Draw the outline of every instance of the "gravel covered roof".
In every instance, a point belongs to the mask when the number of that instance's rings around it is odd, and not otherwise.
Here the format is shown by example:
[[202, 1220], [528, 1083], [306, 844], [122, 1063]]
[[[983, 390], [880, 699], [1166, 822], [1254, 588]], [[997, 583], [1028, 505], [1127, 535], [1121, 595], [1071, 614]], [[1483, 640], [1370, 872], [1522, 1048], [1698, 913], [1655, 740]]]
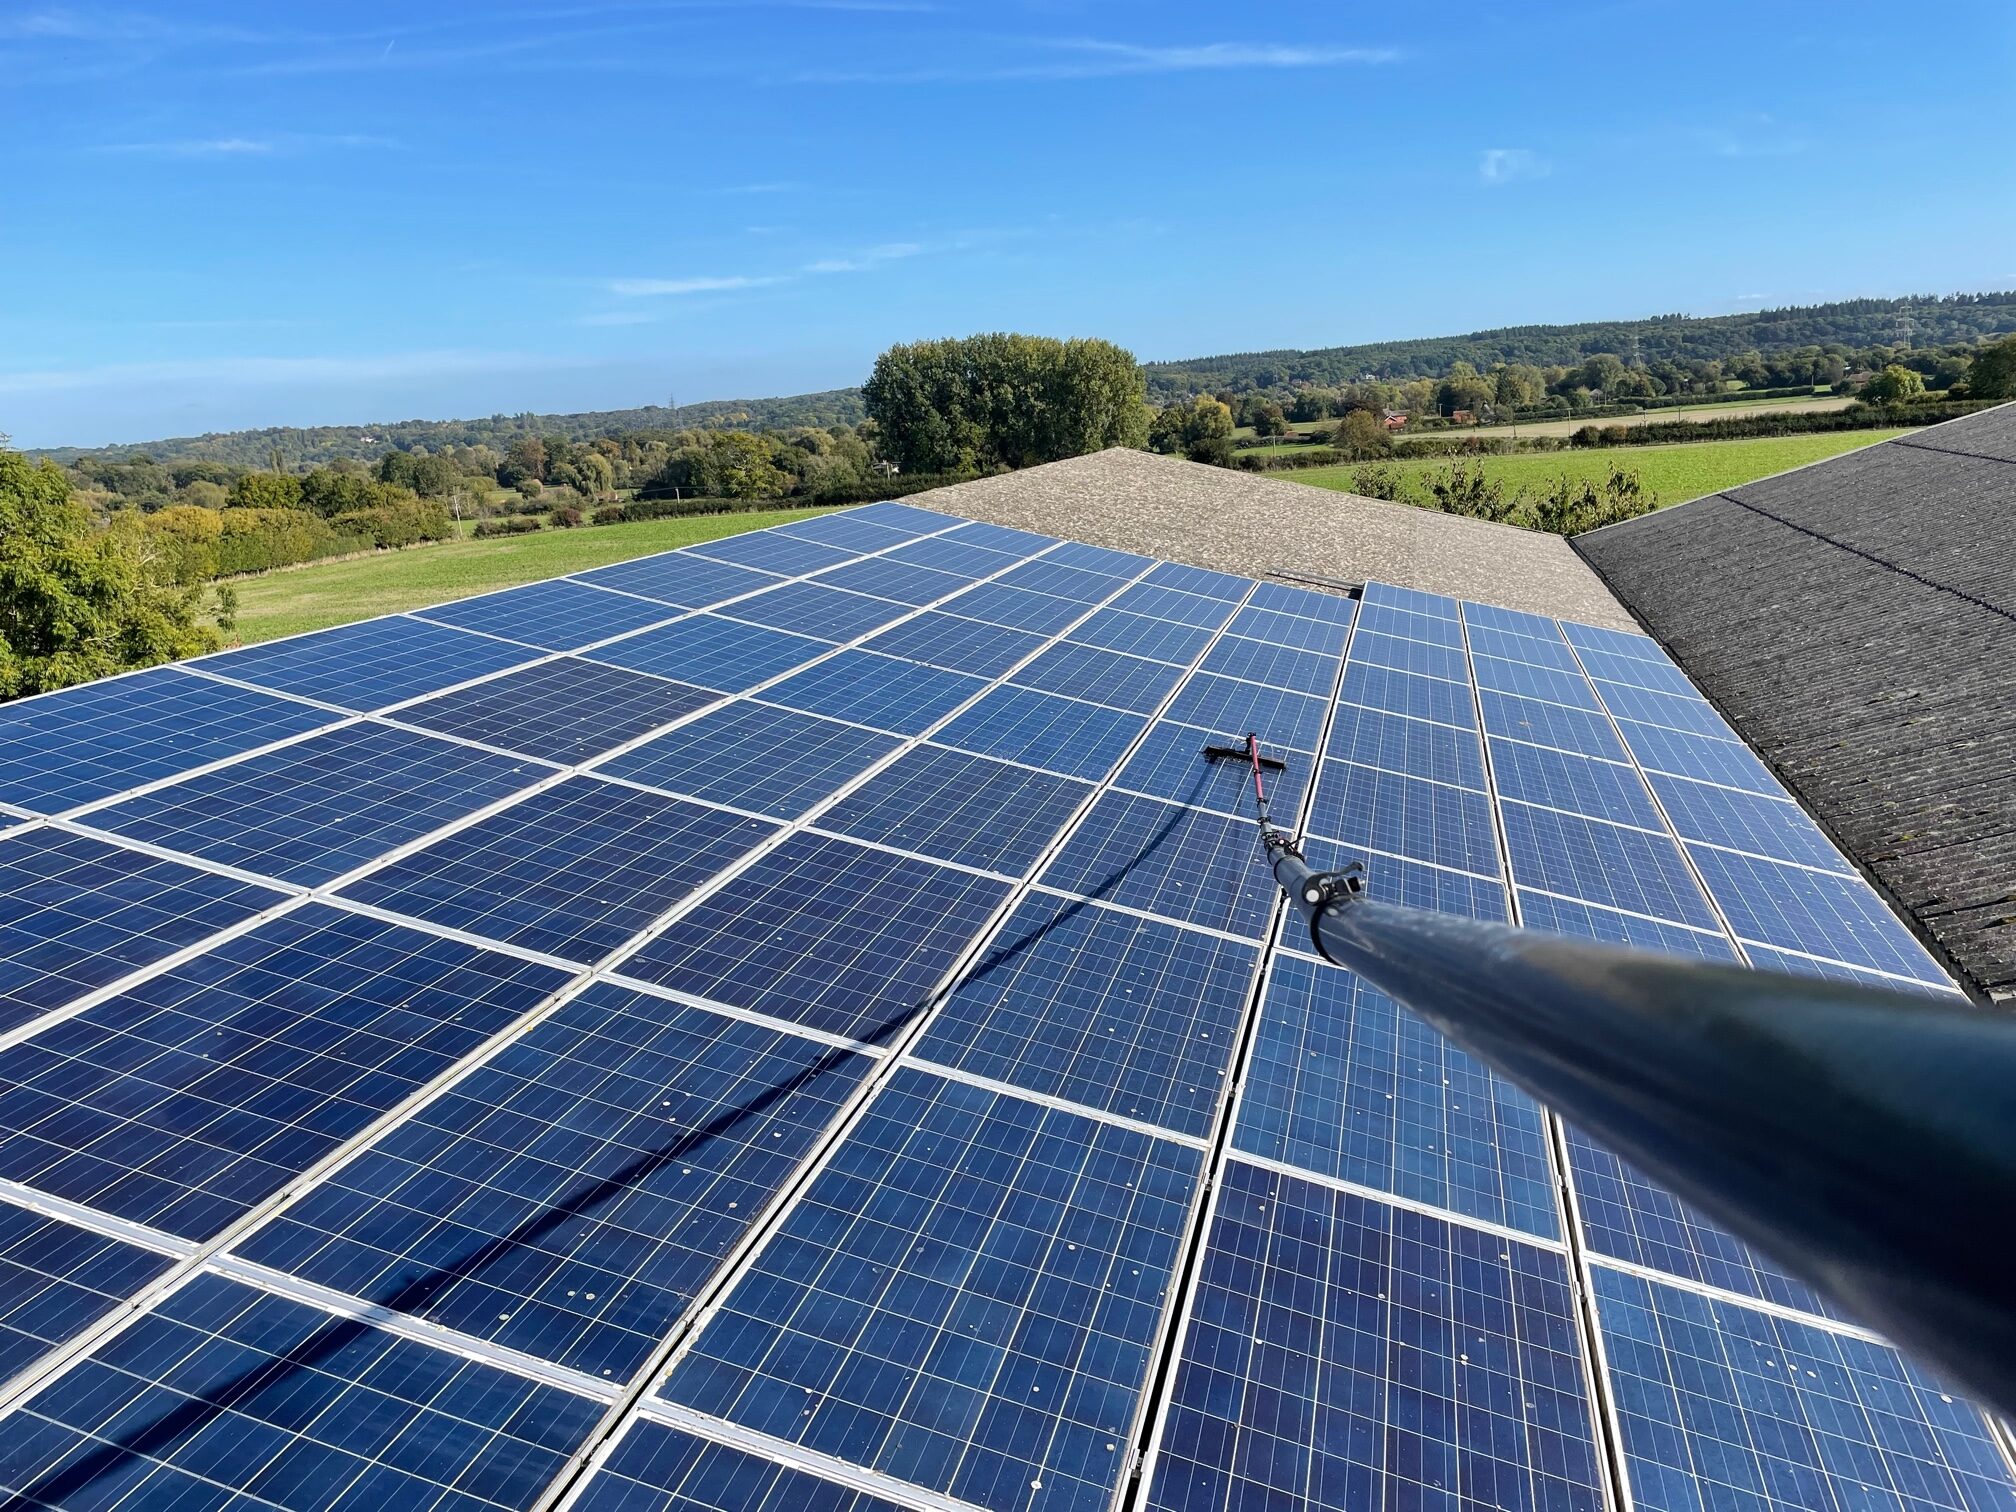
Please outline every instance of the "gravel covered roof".
[[1637, 628], [1628, 614], [1562, 537], [1129, 450], [1112, 450], [910, 496], [905, 502], [978, 519], [1253, 577], [1284, 571], [1355, 582], [1371, 579], [1591, 624]]
[[1575, 544], [1737, 729], [1969, 983], [1987, 997], [2016, 999], [2016, 406], [2004, 406], [1577, 538]]

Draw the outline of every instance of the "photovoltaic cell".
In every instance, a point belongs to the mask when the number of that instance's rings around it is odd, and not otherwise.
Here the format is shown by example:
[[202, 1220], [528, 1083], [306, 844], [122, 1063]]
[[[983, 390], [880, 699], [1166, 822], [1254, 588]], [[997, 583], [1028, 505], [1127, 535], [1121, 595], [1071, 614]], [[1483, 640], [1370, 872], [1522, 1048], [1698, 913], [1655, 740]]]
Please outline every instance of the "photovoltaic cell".
[[1349, 635], [1350, 618], [1328, 619], [1307, 618], [1260, 607], [1256, 598], [1234, 616], [1227, 627], [1227, 633], [1257, 640], [1273, 645], [1329, 656], [1342, 655]]
[[44, 1355], [49, 1349], [76, 1336], [165, 1271], [172, 1262], [165, 1256], [8, 1203], [0, 1203], [0, 1380], [9, 1379]]
[[354, 723], [119, 803], [90, 816], [95, 828], [298, 884], [318, 886], [551, 774], [544, 765], [380, 725]]
[[764, 691], [766, 702], [906, 735], [919, 735], [987, 686], [981, 679], [857, 650], [844, 651]]
[[1134, 573], [1116, 577], [1107, 573], [1079, 568], [1057, 560], [1054, 553], [1015, 568], [998, 579], [1005, 585], [1070, 599], [1086, 605], [1100, 602], [1117, 591]]
[[1088, 780], [1103, 779], [1138, 736], [1147, 721], [1140, 716], [1082, 701], [1010, 686], [994, 688], [932, 736], [939, 743]]
[[234, 1248], [240, 1256], [528, 1354], [620, 1382], [632, 1376], [835, 1116], [870, 1064], [861, 1056], [604, 983], [590, 988], [397, 1127]]
[[948, 532], [948, 538], [964, 543], [974, 544], [1019, 556], [1028, 556], [1055, 544], [1051, 537], [986, 522], [967, 521]]
[[[1353, 663], [1363, 663], [1461, 683], [1469, 681], [1465, 656], [1460, 644], [1453, 647], [1376, 632], [1372, 611], [1368, 611], [1359, 619], [1349, 655]], [[1429, 621], [1449, 626], [1460, 637], [1460, 628], [1446, 621]]]
[[5, 1032], [282, 901], [284, 894], [84, 837], [50, 829], [30, 829], [0, 840], [0, 1032]]
[[1597, 682], [1593, 685], [1607, 708], [1616, 716], [1687, 731], [1711, 737], [1728, 738], [1732, 732], [1717, 712], [1700, 696], [1682, 696], [1614, 683]]
[[1795, 802], [1656, 774], [1649, 780], [1674, 828], [1682, 838], [1851, 875], [1853, 868]]
[[1303, 652], [1242, 637], [1228, 635], [1217, 641], [1201, 663], [1201, 670], [1329, 699], [1337, 680], [1338, 658], [1318, 653]]
[[673, 1401], [982, 1506], [1024, 1506], [1040, 1490], [1042, 1507], [1087, 1512], [1110, 1505], [1127, 1467], [1126, 1448], [1200, 1166], [1196, 1151], [1142, 1134], [907, 1069], [898, 1071], [659, 1390]]
[[532, 661], [539, 653], [534, 649], [394, 615], [202, 658], [193, 665], [205, 671], [360, 712], [377, 710]]
[[1732, 739], [1714, 739], [1621, 719], [1617, 724], [1637, 761], [1646, 769], [1776, 796], [1785, 792], [1766, 766], [1745, 746]]
[[1427, 613], [1380, 600], [1379, 592], [1369, 594], [1357, 620], [1359, 630], [1406, 638], [1461, 653], [1464, 643], [1462, 626], [1455, 616], [1445, 613]]
[[1087, 612], [1087, 606], [1077, 601], [1005, 586], [999, 583], [982, 583], [938, 606], [947, 612], [988, 623], [1048, 635], [1062, 631]]
[[1504, 736], [1589, 756], [1623, 762], [1628, 757], [1608, 719], [1598, 712], [1571, 707], [1552, 702], [1524, 698], [1487, 689], [1479, 693], [1487, 733]]
[[1044, 644], [1044, 636], [979, 622], [934, 610], [888, 628], [863, 644], [862, 649], [987, 678], [996, 678]]
[[671, 618], [670, 607], [625, 594], [611, 592], [563, 578], [531, 584], [422, 611], [428, 621], [487, 634], [549, 651], [571, 650]]
[[1207, 1134], [1219, 1105], [1258, 955], [1257, 949], [1116, 911], [1039, 894], [1022, 903], [936, 1016], [915, 1055], [1009, 1084], [1195, 1136]]
[[591, 966], [607, 956], [698, 886], [777, 830], [776, 824], [583, 776], [553, 786], [347, 885], [341, 895], [379, 908]]
[[1173, 588], [1192, 593], [1234, 602], [1243, 600], [1253, 585], [1250, 579], [1187, 564], [1163, 560], [1145, 575], [1144, 583]]
[[830, 838], [802, 834], [789, 839], [745, 873], [702, 901], [620, 966], [628, 976], [840, 1035], [880, 1043], [910, 1023], [1007, 894], [1010, 884]]
[[1471, 730], [1395, 714], [1358, 704], [1342, 703], [1335, 706], [1328, 741], [1328, 755], [1355, 763], [1481, 791], [1485, 785], [1483, 761], [1477, 734]]
[[1501, 797], [1559, 809], [1589, 817], [1663, 831], [1664, 824], [1636, 770], [1629, 765], [1581, 756], [1575, 753], [1494, 737], [1489, 741], [1495, 785]]
[[340, 1506], [424, 1507], [436, 1512], [524, 1508], [564, 1467], [604, 1410], [601, 1403], [217, 1276], [203, 1273], [31, 1397], [0, 1428], [8, 1441], [0, 1471], [24, 1506], [274, 1507], [309, 1512]]
[[1257, 937], [1265, 930], [1276, 889], [1263, 866], [1252, 822], [1113, 791], [1100, 798], [1038, 881], [1058, 890], [1241, 935]]
[[1948, 980], [1907, 929], [1860, 877], [1821, 872], [1692, 844], [1687, 849], [1738, 938], [1942, 985]]
[[1468, 729], [1476, 729], [1474, 698], [1467, 683], [1457, 683], [1353, 661], [1347, 662], [1341, 695], [1343, 701]]
[[0, 706], [0, 798], [26, 812], [53, 814], [330, 724], [336, 716], [308, 705], [167, 668], [157, 668]]
[[1188, 664], [1211, 639], [1212, 631], [1112, 609], [1100, 609], [1069, 633], [1069, 641], [1179, 664]]
[[1831, 1319], [1846, 1316], [1832, 1303], [1760, 1255], [1730, 1233], [1690, 1209], [1570, 1123], [1566, 1127], [1568, 1158], [1587, 1246], [1595, 1254]]
[[1143, 583], [1131, 587], [1111, 602], [1114, 609], [1215, 631], [1232, 617], [1233, 605], [1225, 601], [1172, 588], [1153, 586]]
[[969, 586], [970, 580], [964, 576], [940, 571], [919, 565], [874, 558], [845, 564], [820, 574], [812, 580], [820, 584], [883, 598], [914, 606], [921, 606], [956, 593]]
[[945, 531], [958, 524], [958, 517], [892, 501], [880, 501], [848, 512], [848, 518], [861, 520], [914, 534]]
[[795, 539], [802, 539], [852, 552], [877, 552], [900, 547], [915, 539], [918, 533], [916, 528], [873, 523], [854, 513], [826, 515], [798, 521], [776, 528], [776, 533]]
[[1123, 579], [1131, 579], [1153, 565], [1153, 558], [1080, 542], [1066, 541], [1046, 553], [1045, 560], [1103, 573]]
[[401, 711], [400, 721], [565, 765], [578, 764], [716, 701], [718, 694], [676, 682], [575, 658], [559, 658]]
[[[1116, 787], [1253, 820], [1254, 804], [1250, 767], [1238, 762], [1207, 762], [1200, 753], [1207, 744], [1225, 744], [1225, 739], [1191, 726], [1163, 722], [1153, 726], [1115, 780]], [[1312, 758], [1291, 752], [1286, 771], [1266, 772], [1266, 789], [1274, 822], [1285, 827], [1295, 823], [1308, 787]], [[1279, 754], [1263, 742], [1263, 753]]]
[[912, 612], [907, 605], [806, 582], [785, 584], [737, 602], [721, 606], [717, 612], [735, 619], [835, 642], [852, 641]]
[[688, 547], [693, 554], [724, 562], [788, 576], [816, 573], [855, 558], [860, 554], [852, 550], [823, 546], [816, 542], [764, 531], [742, 533]]
[[1567, 1266], [1561, 1254], [1232, 1161], [1228, 1163], [1145, 1505], [1160, 1512], [1426, 1507], [1523, 1508], [1596, 1512], [1604, 1500]]
[[1500, 805], [1514, 880], [1523, 885], [1600, 905], [1713, 930], [1719, 926], [1688, 869], [1676, 843], [1666, 836], [1509, 801]]
[[963, 541], [941, 536], [909, 543], [888, 553], [886, 560], [915, 564], [953, 573], [975, 580], [1002, 572], [1014, 566], [1023, 554], [1019, 551], [1006, 553]]
[[1505, 633], [1560, 644], [1564, 643], [1561, 627], [1553, 619], [1523, 611], [1466, 601], [1461, 606], [1461, 614], [1474, 640], [1479, 629]]
[[1392, 610], [1399, 610], [1451, 620], [1460, 619], [1460, 606], [1454, 598], [1378, 581], [1370, 581], [1364, 587], [1362, 601], [1366, 608], [1379, 607]]
[[1257, 732], [1267, 745], [1305, 751], [1313, 750], [1319, 742], [1327, 701], [1267, 686], [1201, 672], [1191, 674], [1170, 704], [1164, 717], [1239, 740], [1248, 731]]
[[1527, 927], [1679, 955], [1694, 955], [1717, 961], [1735, 963], [1738, 956], [1721, 932], [1710, 932], [1523, 889], [1518, 889], [1521, 923]]
[[1157, 709], [1182, 675], [1180, 668], [1164, 663], [1064, 641], [1043, 652], [1013, 676], [1014, 684], [1083, 699], [1145, 715]]
[[777, 584], [780, 577], [682, 552], [672, 552], [614, 564], [574, 575], [576, 581], [635, 594], [685, 609], [706, 607]]
[[1743, 951], [1757, 968], [1885, 987], [1891, 990], [1922, 990], [1937, 997], [1950, 998], [1958, 994], [1958, 989], [1949, 981], [1935, 983], [1931, 981], [1915, 982], [1886, 977], [1838, 962], [1811, 958], [1746, 942]]
[[819, 640], [702, 614], [668, 624], [601, 647], [590, 654], [594, 661], [721, 691], [741, 692], [830, 652], [831, 645]]
[[1257, 585], [1247, 602], [1251, 609], [1272, 611], [1319, 620], [1333, 625], [1348, 626], [1354, 618], [1357, 606], [1354, 600], [1339, 594], [1265, 580]]
[[[1305, 856], [1311, 866], [1320, 871], [1338, 870], [1354, 862], [1362, 865], [1365, 895], [1418, 908], [1498, 921], [1508, 919], [1503, 885], [1495, 879], [1451, 870], [1403, 858], [1370, 854], [1361, 848], [1340, 845], [1331, 841], [1312, 838], [1305, 843]], [[1314, 954], [1307, 928], [1298, 914], [1285, 920], [1283, 938], [1285, 946]]]
[[1580, 654], [1583, 668], [1591, 678], [1697, 699], [1701, 696], [1681, 670], [1669, 662], [1584, 649]]
[[777, 1460], [694, 1437], [646, 1418], [634, 1419], [607, 1460], [590, 1478], [573, 1506], [579, 1512], [905, 1512], [898, 1505], [784, 1465]]
[[1504, 660], [1494, 656], [1474, 657], [1475, 681], [1479, 688], [1591, 710], [1600, 710], [1601, 706], [1586, 679], [1577, 671], [1565, 671], [1542, 665]]
[[1091, 791], [1086, 783], [933, 746], [921, 746], [898, 759], [818, 820], [821, 829], [1016, 877], [1028, 872]]
[[1594, 1286], [1634, 1504], [1648, 1512], [1690, 1512], [1703, 1507], [1821, 1509], [1880, 1506], [1982, 1512], [2016, 1506], [2006, 1466], [1978, 1412], [1887, 1346], [1597, 1267]]
[[1658, 662], [1666, 659], [1656, 642], [1646, 636], [1605, 628], [1563, 621], [1560, 629], [1565, 638], [1580, 651], [1593, 650]]
[[1543, 1118], [1532, 1100], [1348, 970], [1283, 953], [1272, 962], [1252, 1059], [1239, 1103], [1233, 1146], [1238, 1150], [1550, 1239], [1561, 1237]]
[[1500, 868], [1489, 800], [1480, 792], [1335, 760], [1326, 762], [1310, 807], [1308, 826], [1310, 832], [1345, 843], [1495, 878]]
[[195, 1240], [214, 1233], [540, 1002], [567, 979], [560, 971], [319, 905], [308, 904], [0, 1052], [0, 1176]]
[[900, 738], [760, 703], [737, 702], [705, 713], [690, 722], [601, 763], [595, 770], [671, 793], [682, 794], [791, 819], [832, 795], [902, 744]]
[[[1489, 658], [1542, 667], [1581, 676], [1581, 668], [1572, 649], [1554, 633], [1548, 621], [1548, 638], [1482, 625], [1472, 619], [1469, 626], [1468, 635], [1473, 658]], [[1466, 613], [1476, 607], [1466, 605]]]

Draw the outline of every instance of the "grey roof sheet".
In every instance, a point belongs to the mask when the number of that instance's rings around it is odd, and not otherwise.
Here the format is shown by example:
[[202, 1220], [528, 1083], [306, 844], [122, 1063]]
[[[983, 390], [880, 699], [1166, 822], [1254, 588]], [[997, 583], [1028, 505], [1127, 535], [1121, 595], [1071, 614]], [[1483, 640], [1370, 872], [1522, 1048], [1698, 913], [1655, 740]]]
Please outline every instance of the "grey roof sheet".
[[2016, 406], [2005, 406], [1578, 538], [1574, 544], [1736, 727], [1974, 988], [1992, 997], [2016, 997]]
[[1125, 449], [1112, 450], [910, 496], [905, 502], [991, 522], [1259, 578], [1281, 570], [1358, 583], [1371, 579], [1586, 623], [1636, 629], [1629, 615], [1562, 537]]

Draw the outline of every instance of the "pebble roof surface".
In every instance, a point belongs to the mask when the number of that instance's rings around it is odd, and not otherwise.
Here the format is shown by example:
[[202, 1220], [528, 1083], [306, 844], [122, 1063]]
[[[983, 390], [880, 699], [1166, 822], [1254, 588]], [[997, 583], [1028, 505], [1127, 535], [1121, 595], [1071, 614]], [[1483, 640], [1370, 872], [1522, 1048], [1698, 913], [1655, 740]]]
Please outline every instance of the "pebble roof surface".
[[1630, 615], [1562, 537], [1129, 450], [1112, 450], [910, 496], [904, 502], [977, 519], [1258, 578], [1285, 571], [1355, 583], [1371, 579], [1586, 623], [1636, 630]]

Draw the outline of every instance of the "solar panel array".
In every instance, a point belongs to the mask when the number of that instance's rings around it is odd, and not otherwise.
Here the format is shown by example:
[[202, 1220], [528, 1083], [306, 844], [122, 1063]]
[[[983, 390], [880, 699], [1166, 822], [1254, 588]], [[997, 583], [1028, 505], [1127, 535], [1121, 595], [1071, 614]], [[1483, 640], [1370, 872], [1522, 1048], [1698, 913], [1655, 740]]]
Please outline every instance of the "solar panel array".
[[1863, 1507], [2016, 1508], [1998, 1431], [1863, 1329], [1547, 1113], [1297, 937], [1260, 864], [1240, 773], [1198, 760], [1205, 741], [1256, 729], [1287, 762], [1275, 813], [1305, 820], [1314, 861], [1364, 860], [1376, 896], [1655, 948], [1951, 992], [1938, 970], [1649, 640], [1370, 584], [1361, 602], [879, 504], [471, 600], [136, 674], [0, 708], [0, 1483], [24, 1506], [330, 1506], [391, 1497], [428, 1507], [738, 1508]]

